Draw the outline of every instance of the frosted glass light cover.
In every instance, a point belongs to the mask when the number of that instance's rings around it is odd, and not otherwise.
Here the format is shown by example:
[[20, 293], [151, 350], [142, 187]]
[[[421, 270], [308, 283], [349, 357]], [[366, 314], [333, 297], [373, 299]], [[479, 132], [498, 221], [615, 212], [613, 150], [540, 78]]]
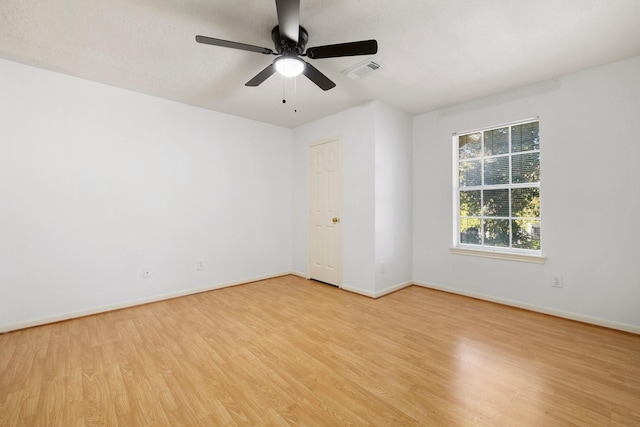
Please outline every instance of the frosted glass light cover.
[[275, 60], [275, 67], [278, 72], [282, 75], [286, 77], [294, 77], [299, 75], [303, 72], [305, 65], [304, 61], [298, 58], [294, 57], [280, 57]]

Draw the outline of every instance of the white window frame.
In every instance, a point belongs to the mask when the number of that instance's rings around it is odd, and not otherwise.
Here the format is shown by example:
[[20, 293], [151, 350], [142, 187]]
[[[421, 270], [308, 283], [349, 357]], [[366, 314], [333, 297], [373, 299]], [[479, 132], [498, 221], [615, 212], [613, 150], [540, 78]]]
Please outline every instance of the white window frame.
[[[485, 257], [535, 263], [544, 263], [545, 258], [542, 254], [542, 241], [540, 250], [505, 247], [497, 247], [486, 245], [465, 244], [460, 242], [460, 214], [459, 197], [460, 193], [459, 176], [459, 137], [479, 132], [483, 135], [482, 150], [484, 154], [484, 132], [492, 130], [520, 125], [533, 122], [540, 122], [539, 117], [533, 117], [525, 119], [456, 133], [452, 134], [453, 186], [453, 245], [450, 250], [453, 254]], [[495, 186], [483, 185], [477, 186], [477, 189], [536, 187], [540, 188], [540, 183], [513, 184], [510, 177], [508, 184]], [[507, 156], [511, 159], [514, 154], [510, 150], [508, 154], [501, 156]], [[539, 217], [541, 230], [542, 228], [542, 211]], [[482, 162], [481, 173], [484, 177], [484, 162]], [[509, 147], [511, 148], [511, 134], [509, 130]], [[511, 166], [508, 174], [511, 178]], [[509, 220], [513, 219], [510, 211]], [[510, 232], [510, 239], [513, 237]]]

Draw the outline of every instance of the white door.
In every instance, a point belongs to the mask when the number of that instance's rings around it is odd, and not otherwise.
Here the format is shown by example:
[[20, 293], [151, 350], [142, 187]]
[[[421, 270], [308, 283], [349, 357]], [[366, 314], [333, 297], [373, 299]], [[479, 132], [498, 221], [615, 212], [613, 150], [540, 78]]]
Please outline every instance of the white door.
[[314, 143], [309, 147], [309, 192], [308, 255], [308, 273], [311, 278], [337, 286], [342, 286], [342, 227], [341, 222], [342, 200], [342, 169], [341, 142], [338, 138], [330, 141]]

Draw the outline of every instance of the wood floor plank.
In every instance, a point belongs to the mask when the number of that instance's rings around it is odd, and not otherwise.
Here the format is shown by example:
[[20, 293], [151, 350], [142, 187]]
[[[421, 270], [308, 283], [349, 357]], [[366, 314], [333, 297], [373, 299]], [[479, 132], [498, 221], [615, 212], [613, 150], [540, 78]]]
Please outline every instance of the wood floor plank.
[[640, 425], [640, 336], [413, 286], [375, 300], [293, 276], [287, 276], [0, 335], [0, 426], [22, 426], [157, 425], [161, 426], [312, 425], [542, 426]]

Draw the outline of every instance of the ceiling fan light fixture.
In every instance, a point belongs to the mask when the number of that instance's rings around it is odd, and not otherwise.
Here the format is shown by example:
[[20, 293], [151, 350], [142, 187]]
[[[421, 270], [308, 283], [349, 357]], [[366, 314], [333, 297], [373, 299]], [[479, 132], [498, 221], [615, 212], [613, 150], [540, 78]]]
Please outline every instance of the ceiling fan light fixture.
[[276, 67], [277, 72], [286, 77], [294, 77], [299, 75], [303, 72], [306, 65], [304, 61], [296, 56], [281, 56], [274, 61], [275, 69]]

